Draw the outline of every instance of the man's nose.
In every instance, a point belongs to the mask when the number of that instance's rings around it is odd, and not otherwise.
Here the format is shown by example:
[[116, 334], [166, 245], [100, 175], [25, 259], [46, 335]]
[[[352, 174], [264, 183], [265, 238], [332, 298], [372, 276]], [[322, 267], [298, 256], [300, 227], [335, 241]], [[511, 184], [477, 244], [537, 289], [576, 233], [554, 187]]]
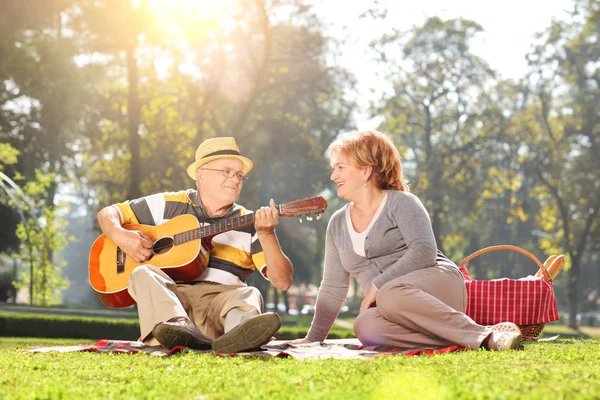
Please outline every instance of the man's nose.
[[238, 182], [242, 182], [243, 178], [236, 173], [230, 173], [229, 178], [230, 179], [234, 180]]

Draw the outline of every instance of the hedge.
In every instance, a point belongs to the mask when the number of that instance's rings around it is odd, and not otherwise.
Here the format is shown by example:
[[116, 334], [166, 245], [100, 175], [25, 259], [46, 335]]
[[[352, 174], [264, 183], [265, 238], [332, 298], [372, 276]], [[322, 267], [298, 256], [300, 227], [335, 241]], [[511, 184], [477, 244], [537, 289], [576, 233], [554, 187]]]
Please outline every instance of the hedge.
[[67, 316], [52, 314], [42, 314], [7, 312], [0, 312], [0, 336], [29, 337], [64, 338], [93, 339], [106, 339], [137, 340], [139, 333], [138, 319], [126, 319], [91, 317]]
[[[58, 338], [95, 339], [137, 340], [139, 336], [139, 327], [137, 319], [106, 318], [94, 317], [67, 316], [52, 314], [41, 314], [10, 312], [0, 312], [0, 337], [35, 337]], [[307, 334], [308, 327], [282, 326], [275, 336], [279, 340], [288, 340], [303, 337]], [[355, 336], [351, 329], [335, 328], [331, 329], [328, 339], [341, 338], [351, 338]]]

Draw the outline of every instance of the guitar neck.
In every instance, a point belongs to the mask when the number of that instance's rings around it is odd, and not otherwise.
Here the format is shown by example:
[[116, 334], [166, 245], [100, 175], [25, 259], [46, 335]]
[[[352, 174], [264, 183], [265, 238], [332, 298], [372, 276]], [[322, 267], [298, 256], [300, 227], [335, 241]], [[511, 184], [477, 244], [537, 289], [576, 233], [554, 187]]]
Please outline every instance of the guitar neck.
[[[243, 216], [233, 217], [208, 225], [174, 235], [174, 244], [179, 244], [194, 240], [215, 236], [218, 234], [239, 228], [254, 223], [254, 212]], [[281, 205], [277, 205], [278, 212], [281, 214], [282, 210]]]

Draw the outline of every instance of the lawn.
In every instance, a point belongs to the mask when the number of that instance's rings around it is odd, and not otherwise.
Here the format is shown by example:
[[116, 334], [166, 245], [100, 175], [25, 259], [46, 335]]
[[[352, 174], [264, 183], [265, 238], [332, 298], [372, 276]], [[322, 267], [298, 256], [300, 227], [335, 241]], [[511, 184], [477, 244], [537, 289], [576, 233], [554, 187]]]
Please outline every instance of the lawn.
[[223, 399], [270, 398], [281, 399], [296, 398], [319, 399], [383, 399], [387, 398], [450, 399], [522, 398], [535, 399], [600, 399], [600, 340], [595, 338], [585, 339], [561, 339], [551, 342], [526, 344], [524, 350], [507, 352], [471, 351], [432, 356], [396, 357], [362, 360], [335, 360], [301, 361], [289, 359], [232, 358], [190, 353], [161, 358], [140, 354], [63, 353], [33, 354], [21, 351], [33, 345], [77, 344], [94, 342], [87, 340], [66, 340], [31, 338], [0, 338], [0, 399]]

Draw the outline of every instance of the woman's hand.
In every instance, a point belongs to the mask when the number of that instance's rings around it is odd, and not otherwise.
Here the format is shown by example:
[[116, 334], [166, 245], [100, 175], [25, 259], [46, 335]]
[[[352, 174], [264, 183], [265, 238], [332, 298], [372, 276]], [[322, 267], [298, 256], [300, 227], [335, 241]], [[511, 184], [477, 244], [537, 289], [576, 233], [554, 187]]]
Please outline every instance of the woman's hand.
[[365, 297], [361, 303], [360, 311], [361, 313], [369, 308], [377, 306], [376, 305], [376, 299], [378, 291], [378, 290], [372, 283]]
[[284, 343], [284, 344], [295, 345], [300, 344], [304, 344], [311, 343], [307, 338], [303, 338], [301, 339], [297, 339], [290, 341]]

